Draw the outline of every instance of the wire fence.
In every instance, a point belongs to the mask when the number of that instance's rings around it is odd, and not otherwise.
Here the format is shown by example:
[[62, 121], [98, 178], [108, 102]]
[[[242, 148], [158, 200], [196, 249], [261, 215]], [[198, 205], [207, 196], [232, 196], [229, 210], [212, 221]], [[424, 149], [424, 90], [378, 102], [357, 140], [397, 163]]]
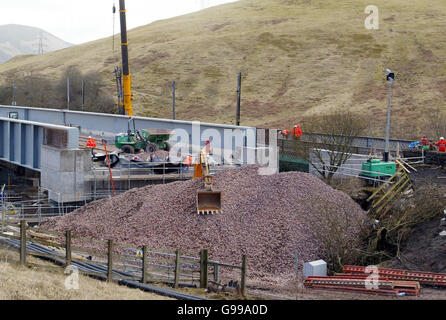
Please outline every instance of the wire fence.
[[[310, 173], [321, 175], [321, 172], [325, 174], [331, 173], [342, 185], [344, 177], [359, 178], [375, 185], [383, 182], [383, 179], [389, 178], [393, 175], [382, 171], [381, 173], [379, 168], [373, 171], [365, 170], [362, 167], [362, 163], [371, 158], [377, 158], [373, 156], [358, 154], [352, 154], [350, 158], [343, 164], [339, 166], [330, 164], [329, 158], [325, 163], [315, 160], [311, 162]], [[420, 157], [412, 157], [404, 158], [395, 156], [394, 160], [399, 164], [413, 169], [412, 165], [424, 163], [424, 154]], [[321, 150], [327, 152], [333, 152], [335, 151]], [[372, 177], [377, 175], [380, 177]]]
[[[137, 247], [115, 242], [111, 240], [106, 241], [74, 235], [70, 229], [64, 233], [39, 229], [27, 225], [24, 219], [18, 223], [5, 223], [0, 231], [0, 243], [12, 246], [20, 251], [20, 263], [28, 266], [27, 255], [50, 259], [66, 267], [74, 265], [85, 275], [100, 276], [108, 281], [113, 281], [125, 279], [137, 281], [143, 283], [160, 283], [171, 284], [175, 288], [182, 286], [193, 286], [203, 288], [207, 288], [211, 282], [224, 286], [221, 272], [222, 268], [240, 271], [240, 284], [237, 288], [241, 295], [245, 295], [246, 287], [247, 263], [246, 255], [242, 256], [241, 265], [225, 264], [209, 259], [209, 254], [207, 249], [200, 250], [199, 256], [183, 253], [178, 249], [173, 252], [157, 250], [148, 250], [147, 246]], [[93, 247], [83, 246], [83, 242]]]

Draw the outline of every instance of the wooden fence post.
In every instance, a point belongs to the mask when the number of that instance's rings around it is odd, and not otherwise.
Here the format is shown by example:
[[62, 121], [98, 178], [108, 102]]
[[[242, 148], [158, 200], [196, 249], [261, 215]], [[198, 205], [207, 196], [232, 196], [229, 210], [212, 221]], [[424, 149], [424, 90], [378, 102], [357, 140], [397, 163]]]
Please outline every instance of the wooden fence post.
[[203, 288], [204, 278], [203, 273], [204, 275], [204, 273], [203, 269], [204, 271], [203, 254], [203, 249], [201, 249], [200, 252], [200, 288]]
[[26, 265], [26, 222], [25, 220], [21, 220], [20, 223], [20, 264], [22, 265]]
[[208, 285], [208, 249], [202, 249], [200, 255], [200, 288], [207, 289]]
[[112, 275], [113, 267], [113, 240], [108, 240], [108, 269], [107, 278], [107, 282], [111, 282], [113, 274]]
[[219, 276], [219, 271], [220, 267], [216, 262], [214, 265], [214, 281], [218, 283], [220, 281]]
[[[2, 204], [2, 227], [1, 231], [2, 233], [6, 231], [5, 229], [6, 215], [6, 209]], [[4, 195], [2, 194], [1, 194], [2, 196]]]
[[178, 248], [176, 251], [175, 268], [174, 289], [175, 288], [176, 290], [179, 286], [180, 270], [180, 251]]
[[147, 283], [147, 246], [143, 246], [142, 251], [143, 257], [142, 266], [142, 283], [145, 284]]
[[245, 296], [246, 294], [246, 281], [247, 263], [247, 256], [245, 255], [242, 256], [241, 276], [241, 292], [242, 296]]
[[72, 260], [71, 243], [71, 230], [67, 230], [66, 233], [66, 267], [70, 265], [71, 265]]

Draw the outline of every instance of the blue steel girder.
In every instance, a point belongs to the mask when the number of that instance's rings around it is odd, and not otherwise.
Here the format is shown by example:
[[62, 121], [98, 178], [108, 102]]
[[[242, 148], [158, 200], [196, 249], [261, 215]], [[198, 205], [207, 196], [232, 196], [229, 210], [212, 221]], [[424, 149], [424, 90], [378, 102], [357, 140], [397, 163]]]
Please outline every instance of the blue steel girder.
[[[120, 115], [97, 113], [68, 110], [38, 108], [0, 105], [0, 117], [7, 117], [14, 113], [20, 119], [52, 124], [62, 124], [80, 128], [81, 134], [102, 137], [108, 139], [114, 139], [115, 135], [123, 132], [127, 132], [129, 124], [129, 117]], [[170, 130], [183, 129], [191, 136], [192, 135], [193, 121], [188, 121], [140, 117], [134, 116], [136, 129], [166, 129]], [[216, 130], [223, 138], [225, 129], [238, 130], [246, 134], [242, 147], [256, 148], [256, 127], [240, 126], [200, 122], [200, 127], [201, 133], [208, 129]], [[233, 142], [233, 150], [236, 150], [235, 140]], [[201, 146], [204, 146], [205, 141], [201, 141]], [[192, 136], [189, 142], [192, 144]], [[133, 124], [130, 128], [133, 129]]]
[[67, 149], [77, 149], [79, 146], [79, 129], [71, 127], [21, 120], [0, 117], [0, 159], [20, 166], [39, 171], [41, 163], [41, 147], [43, 143], [43, 132], [45, 128], [67, 131], [68, 141]]

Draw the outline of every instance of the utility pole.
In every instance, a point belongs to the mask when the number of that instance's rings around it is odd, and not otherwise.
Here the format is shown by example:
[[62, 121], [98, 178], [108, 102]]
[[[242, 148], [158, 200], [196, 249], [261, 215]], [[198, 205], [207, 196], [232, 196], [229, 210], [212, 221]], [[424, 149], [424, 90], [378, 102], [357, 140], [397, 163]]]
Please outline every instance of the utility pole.
[[237, 94], [237, 98], [236, 117], [236, 126], [240, 126], [240, 111], [241, 105], [240, 107], [241, 101], [241, 88], [242, 74], [240, 71], [238, 74], [238, 81]]
[[175, 101], [176, 97], [175, 95], [176, 85], [175, 81], [172, 81], [172, 93], [173, 97], [172, 97], [173, 99], [172, 104], [173, 102], [172, 107], [172, 119], [175, 120]]
[[82, 111], [84, 111], [85, 95], [85, 82], [86, 81], [82, 80]]
[[12, 99], [12, 106], [16, 106], [16, 84], [17, 83], [13, 82], [13, 86]]
[[43, 36], [42, 32], [40, 32], [39, 45], [38, 53], [39, 55], [43, 55], [44, 54], [43, 43]]
[[389, 160], [390, 138], [391, 118], [391, 112], [392, 92], [392, 86], [395, 78], [394, 73], [390, 72], [392, 71], [388, 69], [386, 71], [387, 80], [389, 83], [389, 90], [388, 105], [387, 116], [386, 137], [384, 157], [384, 159], [383, 157], [384, 162], [388, 162]]
[[46, 40], [44, 34], [43, 36], [43, 32], [40, 32], [39, 36], [38, 43], [33, 45], [33, 49], [36, 48], [36, 54], [39, 55], [43, 55], [46, 47], [48, 46], [43, 42]]
[[114, 53], [115, 49], [115, 21], [116, 7], [114, 2], [112, 10], [113, 14], [113, 38], [112, 36], [113, 42], [113, 46], [112, 48]]
[[69, 111], [70, 107], [70, 80], [68, 76], [67, 78], [67, 108]]

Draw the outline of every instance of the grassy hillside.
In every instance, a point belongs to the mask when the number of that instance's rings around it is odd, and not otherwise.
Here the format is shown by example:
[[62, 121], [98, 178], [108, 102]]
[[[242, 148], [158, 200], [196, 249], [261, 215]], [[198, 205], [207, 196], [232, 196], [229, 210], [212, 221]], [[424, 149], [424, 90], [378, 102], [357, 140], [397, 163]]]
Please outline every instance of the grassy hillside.
[[55, 269], [51, 271], [45, 270], [44, 267], [55, 268], [51, 263], [44, 262], [36, 258], [28, 256], [27, 262], [39, 266], [35, 267], [26, 267], [18, 265], [19, 257], [18, 252], [9, 250], [2, 248], [0, 251], [0, 300], [171, 300], [167, 298], [139, 290], [130, 288], [93, 279], [87, 276], [79, 275], [79, 289], [75, 290], [66, 290], [65, 287], [66, 276], [63, 268], [59, 268], [60, 272]]
[[[385, 67], [396, 71], [397, 81], [394, 87], [393, 136], [407, 137], [423, 133], [425, 115], [437, 108], [445, 109], [446, 85], [446, 39], [444, 35], [446, 4], [445, 0], [430, 0], [428, 7], [424, 0], [377, 0], [372, 3], [380, 8], [380, 30], [365, 30], [365, 8], [371, 2], [360, 0], [242, 0], [235, 3], [227, 4], [184, 16], [158, 22], [129, 31], [130, 64], [133, 80], [136, 113], [140, 115], [167, 118], [171, 116], [170, 81], [177, 80], [177, 118], [181, 119], [228, 123], [234, 123], [237, 71], [243, 71], [242, 108], [242, 124], [275, 127], [289, 127], [313, 112], [328, 112], [337, 108], [356, 110], [369, 116], [372, 127], [370, 134], [384, 135], [384, 130], [387, 102], [387, 86], [384, 80]], [[33, 72], [56, 78], [67, 65], [75, 64], [88, 71], [97, 70], [107, 79], [109, 90], [114, 93], [113, 67], [120, 63], [120, 51], [112, 52], [112, 39], [108, 38], [40, 56], [16, 58], [0, 67], [0, 77], [4, 79]]]
[[48, 52], [57, 50], [71, 46], [71, 44], [64, 41], [41, 29], [22, 25], [9, 24], [0, 26], [0, 64], [17, 55], [32, 54], [39, 52], [39, 41], [42, 40], [42, 48], [44, 52]]

